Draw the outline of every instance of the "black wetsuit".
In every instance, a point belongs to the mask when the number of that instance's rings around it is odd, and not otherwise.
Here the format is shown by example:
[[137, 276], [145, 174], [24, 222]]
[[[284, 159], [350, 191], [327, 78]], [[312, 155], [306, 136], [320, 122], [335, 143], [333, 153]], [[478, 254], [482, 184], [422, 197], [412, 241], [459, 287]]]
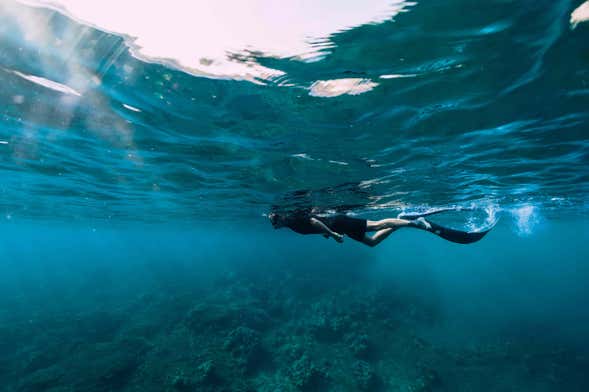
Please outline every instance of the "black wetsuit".
[[311, 222], [311, 217], [321, 221], [333, 231], [341, 234], [345, 234], [351, 238], [362, 242], [366, 233], [367, 223], [366, 219], [354, 218], [342, 214], [324, 217], [305, 212], [298, 212], [288, 216], [285, 222], [285, 226], [300, 234], [323, 234], [324, 232], [321, 228], [314, 226]]

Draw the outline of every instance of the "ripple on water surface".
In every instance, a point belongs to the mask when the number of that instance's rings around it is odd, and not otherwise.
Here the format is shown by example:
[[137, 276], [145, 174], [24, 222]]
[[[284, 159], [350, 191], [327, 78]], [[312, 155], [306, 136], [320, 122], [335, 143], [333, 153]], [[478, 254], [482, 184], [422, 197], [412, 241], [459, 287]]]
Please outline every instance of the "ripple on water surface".
[[0, 207], [4, 216], [151, 220], [200, 218], [210, 216], [259, 216], [276, 203], [291, 207], [314, 205], [325, 209], [361, 213], [439, 206], [497, 206], [504, 211], [542, 210], [545, 216], [562, 209], [586, 213], [588, 186], [588, 82], [587, 2], [574, 7], [567, 1], [525, 1], [517, 4], [495, 1], [480, 3], [458, 0], [443, 2], [370, 1], [359, 4], [337, 4], [330, 0], [310, 3], [286, 2], [277, 7], [261, 0], [238, 3], [220, 1], [203, 10], [181, 2], [140, 4], [127, 1], [117, 13], [107, 12], [92, 2], [61, 1], [54, 3], [5, 1], [0, 6], [0, 103], [0, 169], [4, 174]]

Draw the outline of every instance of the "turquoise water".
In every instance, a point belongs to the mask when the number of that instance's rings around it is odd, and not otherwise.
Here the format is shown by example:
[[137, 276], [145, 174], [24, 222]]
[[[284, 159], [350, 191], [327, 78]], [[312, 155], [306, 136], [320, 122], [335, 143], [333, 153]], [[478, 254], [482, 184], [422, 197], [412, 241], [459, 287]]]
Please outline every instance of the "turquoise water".
[[[174, 12], [158, 2], [162, 14], [148, 15], [149, 6], [133, 15], [121, 4], [118, 23], [65, 1], [58, 8], [0, 0], [0, 380], [0, 391], [310, 391], [584, 391], [588, 389], [589, 337], [587, 326], [589, 147], [589, 24], [581, 22], [574, 28], [569, 19], [581, 1], [430, 1], [385, 3], [379, 14], [370, 15], [325, 1], [316, 15], [306, 2], [298, 14], [288, 8], [251, 15], [238, 10], [236, 20], [227, 8], [209, 18], [204, 4], [202, 12]], [[480, 242], [466, 246], [451, 244], [422, 231], [400, 230], [375, 249], [346, 238], [343, 244], [272, 228], [265, 216], [272, 208], [293, 209], [311, 207], [375, 219], [443, 207], [461, 208], [431, 220], [465, 230], [494, 229]], [[251, 33], [273, 19], [279, 27], [273, 32]], [[205, 26], [211, 33], [190, 36], [197, 26]]]

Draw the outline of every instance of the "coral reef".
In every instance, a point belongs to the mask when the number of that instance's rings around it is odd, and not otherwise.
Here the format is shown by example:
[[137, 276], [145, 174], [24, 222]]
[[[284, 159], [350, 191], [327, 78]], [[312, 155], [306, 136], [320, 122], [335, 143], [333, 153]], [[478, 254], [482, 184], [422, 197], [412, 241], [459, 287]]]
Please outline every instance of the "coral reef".
[[243, 370], [244, 373], [253, 371], [263, 360], [263, 350], [261, 346], [261, 342], [260, 333], [247, 327], [240, 326], [230, 332], [227, 336], [223, 344], [223, 348], [231, 353], [239, 368]]
[[321, 369], [311, 360], [307, 354], [303, 354], [300, 358], [294, 361], [287, 371], [288, 377], [291, 383], [297, 388], [304, 391], [319, 389], [321, 383], [326, 376], [325, 372]]
[[359, 281], [352, 285], [343, 279], [341, 286], [318, 278], [266, 269], [261, 273], [237, 270], [219, 277], [208, 289], [184, 286], [166, 291], [145, 288], [145, 292], [119, 299], [119, 306], [110, 310], [96, 303], [96, 310], [85, 308], [77, 313], [36, 310], [34, 318], [5, 320], [1, 328], [0, 376], [5, 380], [0, 391], [165, 391], [176, 392], [199, 391], [211, 392], [230, 391], [383, 391], [416, 392], [488, 390], [557, 390], [582, 391], [589, 384], [582, 371], [589, 365], [587, 357], [571, 348], [505, 340], [452, 347], [438, 343], [424, 331], [435, 331], [438, 314], [433, 304], [403, 294], [388, 286]]
[[372, 390], [374, 386], [376, 381], [376, 377], [371, 365], [367, 361], [357, 360], [352, 365], [353, 373], [355, 384], [358, 390], [363, 391], [368, 391]]

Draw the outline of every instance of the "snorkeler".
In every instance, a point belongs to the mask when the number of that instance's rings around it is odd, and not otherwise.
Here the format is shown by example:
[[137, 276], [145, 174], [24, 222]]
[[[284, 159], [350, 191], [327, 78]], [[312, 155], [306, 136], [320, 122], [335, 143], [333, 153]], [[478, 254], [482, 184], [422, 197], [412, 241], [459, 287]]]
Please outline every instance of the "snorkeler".
[[[342, 214], [327, 216], [319, 216], [306, 210], [300, 210], [287, 214], [272, 212], [267, 215], [275, 229], [286, 227], [300, 234], [321, 234], [326, 238], [332, 238], [341, 244], [344, 235], [369, 246], [373, 247], [377, 245], [398, 229], [406, 227], [416, 228], [430, 232], [452, 242], [466, 244], [476, 242], [485, 236], [489, 230], [478, 232], [466, 232], [447, 228], [426, 220], [425, 216], [431, 215], [449, 210], [445, 209], [423, 214], [407, 215], [400, 215], [396, 218], [389, 218], [375, 221], [347, 216]], [[373, 235], [366, 234], [374, 231]]]

